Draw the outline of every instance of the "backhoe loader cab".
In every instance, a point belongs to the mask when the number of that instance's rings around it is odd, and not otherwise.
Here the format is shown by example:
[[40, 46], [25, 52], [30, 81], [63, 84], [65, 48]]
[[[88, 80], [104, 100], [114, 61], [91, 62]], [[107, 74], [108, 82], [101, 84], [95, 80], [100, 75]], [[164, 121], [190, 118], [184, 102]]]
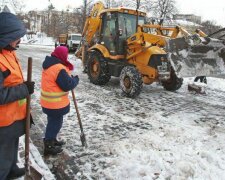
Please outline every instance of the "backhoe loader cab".
[[[118, 12], [115, 11], [111, 12], [107, 12], [102, 14], [102, 23], [100, 37], [100, 42], [103, 43], [111, 55], [126, 55], [126, 48], [125, 43], [127, 38], [136, 33], [136, 15], [132, 14], [128, 14], [123, 12]], [[139, 16], [138, 20], [138, 24], [143, 24], [144, 22], [144, 16]]]
[[122, 7], [114, 9], [105, 9], [103, 3], [99, 2], [94, 5], [89, 17], [87, 18], [82, 35], [82, 46], [76, 53], [77, 57], [82, 57], [82, 61], [91, 83], [98, 85], [104, 85], [110, 80], [111, 76], [118, 77], [120, 78], [120, 86], [124, 95], [131, 98], [138, 96], [142, 88], [142, 84], [150, 84], [158, 80], [166, 90], [175, 91], [181, 87], [183, 79], [176, 76], [176, 74], [167, 57], [167, 53], [163, 49], [157, 42], [159, 41], [165, 44], [165, 38], [157, 39], [161, 36], [156, 37], [151, 34], [144, 32], [142, 27], [145, 22], [145, 18], [146, 14], [143, 12], [125, 8]]

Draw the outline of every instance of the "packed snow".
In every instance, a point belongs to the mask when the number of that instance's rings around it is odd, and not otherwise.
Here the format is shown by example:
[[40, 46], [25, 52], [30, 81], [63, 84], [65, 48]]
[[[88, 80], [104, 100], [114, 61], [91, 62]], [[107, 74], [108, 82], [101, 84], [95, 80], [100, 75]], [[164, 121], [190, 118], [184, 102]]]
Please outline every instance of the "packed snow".
[[56, 157], [42, 158], [43, 150], [42, 140], [45, 129], [46, 121], [46, 115], [42, 113], [39, 102], [40, 90], [41, 65], [45, 56], [50, 54], [54, 47], [48, 47], [21, 45], [18, 54], [22, 62], [25, 76], [26, 78], [26, 65], [27, 57], [33, 56], [33, 79], [36, 83], [36, 90], [32, 97], [32, 111], [36, 125], [32, 129], [32, 140], [40, 152], [33, 155], [39, 161], [43, 159], [47, 168], [43, 164], [38, 166], [44, 167], [44, 174], [49, 174], [48, 168], [52, 170], [55, 168], [59, 171], [55, 173], [55, 179], [115, 179], [119, 180], [130, 179], [134, 180], [165, 179], [178, 180], [176, 179], [222, 180], [225, 176], [225, 115], [224, 111], [225, 107], [225, 83], [224, 79], [208, 77], [208, 83], [206, 89], [206, 95], [201, 95], [188, 92], [187, 85], [195, 77], [185, 78], [182, 87], [176, 92], [171, 92], [164, 90], [160, 84], [144, 85], [142, 93], [135, 99], [131, 99], [123, 97], [119, 86], [119, 78], [113, 78], [104, 86], [97, 86], [90, 83], [86, 74], [82, 73], [82, 64], [80, 59], [76, 59], [72, 53], [69, 57], [70, 61], [74, 64], [75, 68], [73, 74], [77, 74], [80, 79], [79, 85], [75, 90], [78, 105], [88, 145], [88, 148], [82, 148], [80, 140], [80, 130], [77, 122], [76, 111], [71, 100], [71, 112], [65, 117], [63, 126], [59, 138], [68, 141], [64, 148], [64, 154]]
[[32, 34], [32, 35], [27, 34], [21, 38], [21, 44], [24, 44], [37, 45], [35, 46], [39, 45], [44, 46], [42, 45], [47, 46], [53, 46], [55, 42], [54, 38], [50, 37], [46, 37], [48, 36], [44, 33], [37, 32], [36, 34]]

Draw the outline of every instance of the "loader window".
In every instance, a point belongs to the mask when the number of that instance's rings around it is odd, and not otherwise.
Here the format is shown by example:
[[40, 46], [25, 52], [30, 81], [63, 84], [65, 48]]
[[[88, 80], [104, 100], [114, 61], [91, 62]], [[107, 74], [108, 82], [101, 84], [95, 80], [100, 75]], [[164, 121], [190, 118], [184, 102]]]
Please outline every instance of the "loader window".
[[102, 39], [107, 49], [109, 50], [110, 54], [115, 55], [116, 53], [116, 45], [115, 47], [116, 39], [116, 14], [114, 14], [112, 13], [109, 19], [106, 14], [104, 17], [103, 15], [103, 20], [102, 35]]
[[[122, 30], [122, 36], [127, 38], [134, 34], [136, 31], [136, 16], [131, 14], [129, 14], [119, 13], [118, 20], [119, 18], [119, 29]], [[138, 24], [144, 24], [144, 17], [140, 16], [139, 15]]]
[[[124, 55], [126, 52], [125, 47], [126, 39], [135, 33], [136, 33], [136, 16], [131, 14], [121, 13], [119, 13], [118, 16], [118, 22], [119, 32], [121, 32], [119, 37], [118, 50], [118, 54]], [[139, 15], [138, 24], [143, 24], [144, 22], [144, 17]]]

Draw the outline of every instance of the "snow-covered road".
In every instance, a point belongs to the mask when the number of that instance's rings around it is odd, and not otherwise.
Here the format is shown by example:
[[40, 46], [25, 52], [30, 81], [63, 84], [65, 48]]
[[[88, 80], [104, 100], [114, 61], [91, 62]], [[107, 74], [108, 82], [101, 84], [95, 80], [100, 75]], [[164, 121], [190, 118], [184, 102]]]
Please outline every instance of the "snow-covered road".
[[[70, 60], [75, 66], [74, 74], [78, 74], [80, 78], [80, 82], [78, 86], [75, 90], [79, 109], [88, 145], [87, 149], [82, 148], [79, 136], [80, 132], [77, 120], [75, 109], [71, 100], [71, 111], [65, 118], [64, 124], [59, 137], [67, 141], [63, 154], [56, 157], [49, 157], [44, 159], [49, 168], [53, 170], [56, 175], [56, 179], [135, 179], [202, 179], [224, 179], [225, 173], [225, 80], [217, 78], [208, 78], [208, 86], [206, 91], [207, 95], [198, 95], [192, 94], [187, 91], [187, 83], [194, 78], [185, 78], [183, 86], [176, 92], [170, 92], [166, 91], [159, 85], [155, 83], [144, 87], [140, 96], [135, 99], [124, 98], [120, 95], [119, 78], [112, 78], [108, 84], [102, 87], [90, 84], [86, 74], [82, 74], [82, 65], [79, 59], [76, 59], [71, 53]], [[54, 47], [43, 47], [22, 45], [17, 52], [23, 65], [24, 75], [26, 75], [26, 67], [27, 57], [33, 57], [33, 79], [36, 83], [36, 91], [32, 97], [32, 110], [36, 125], [32, 131], [32, 139], [42, 155], [43, 151], [42, 139], [46, 123], [46, 116], [41, 112], [41, 108], [39, 104], [40, 90], [41, 66], [44, 57], [52, 51]]]

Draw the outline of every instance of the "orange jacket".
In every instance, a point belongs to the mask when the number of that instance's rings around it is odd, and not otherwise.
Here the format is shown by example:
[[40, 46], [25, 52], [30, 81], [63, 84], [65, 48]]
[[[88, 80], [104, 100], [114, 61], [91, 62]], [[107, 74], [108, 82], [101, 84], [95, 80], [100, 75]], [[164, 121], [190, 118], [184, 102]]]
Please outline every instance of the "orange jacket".
[[[11, 52], [6, 50], [2, 50], [0, 54], [0, 67], [1, 73], [6, 71], [10, 72], [9, 75], [0, 82], [1, 88], [2, 86], [1, 91], [7, 91], [8, 96], [14, 96], [14, 97], [18, 96], [18, 88], [20, 88], [22, 93], [21, 97], [17, 97], [17, 100], [15, 100], [11, 102], [4, 103], [0, 105], [0, 127], [8, 126], [12, 124], [16, 121], [25, 119], [26, 113], [26, 101], [25, 97], [28, 95], [28, 91], [26, 90], [25, 85], [20, 85], [23, 84], [23, 77], [20, 64], [19, 63], [16, 57], [16, 55], [13, 51]], [[16, 92], [13, 93], [10, 89], [11, 87], [11, 90], [17, 88]], [[6, 97], [6, 99], [8, 98], [10, 97]]]
[[65, 66], [61, 64], [55, 64], [47, 69], [43, 69], [42, 73], [41, 88], [41, 100], [40, 102], [42, 107], [50, 109], [58, 109], [66, 107], [69, 103], [68, 92], [63, 91], [57, 84], [56, 81], [58, 74], [64, 68], [69, 75], [69, 69]]

